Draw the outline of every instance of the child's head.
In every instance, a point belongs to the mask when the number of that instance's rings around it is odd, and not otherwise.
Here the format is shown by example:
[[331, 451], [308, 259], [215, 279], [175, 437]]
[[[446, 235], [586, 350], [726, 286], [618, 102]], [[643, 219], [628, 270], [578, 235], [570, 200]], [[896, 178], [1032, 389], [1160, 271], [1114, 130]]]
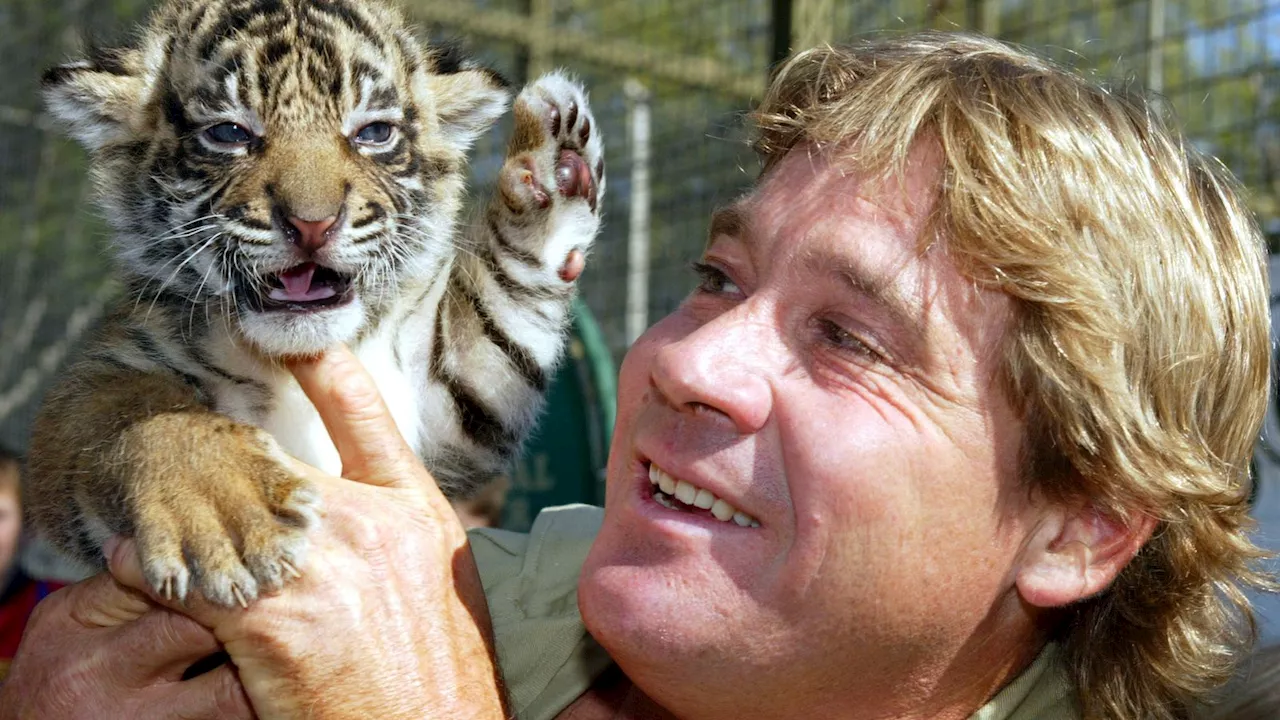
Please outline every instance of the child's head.
[[20, 460], [17, 454], [0, 446], [0, 578], [4, 577], [18, 559], [18, 544], [21, 531], [20, 474]]

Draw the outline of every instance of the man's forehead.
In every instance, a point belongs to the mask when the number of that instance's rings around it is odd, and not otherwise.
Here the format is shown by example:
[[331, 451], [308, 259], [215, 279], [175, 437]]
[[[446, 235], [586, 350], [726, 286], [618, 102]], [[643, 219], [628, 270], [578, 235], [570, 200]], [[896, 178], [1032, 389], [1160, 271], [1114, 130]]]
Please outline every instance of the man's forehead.
[[833, 161], [830, 153], [816, 153], [806, 146], [795, 148], [747, 193], [730, 204], [713, 211], [709, 227], [709, 243], [722, 236], [732, 237], [750, 245], [760, 241], [760, 236], [783, 234], [795, 239], [793, 230], [798, 220], [802, 220], [810, 235], [834, 240], [845, 235], [849, 225], [864, 230], [871, 228], [922, 249], [930, 246], [931, 240], [923, 236], [929, 223], [937, 188], [938, 168], [930, 155], [915, 153], [900, 173], [859, 172], [853, 164], [838, 157]]
[[856, 142], [844, 147], [820, 150], [808, 142], [798, 145], [761, 177], [747, 194], [712, 213], [711, 234], [742, 235], [755, 226], [769, 224], [771, 214], [787, 211], [797, 205], [809, 204], [818, 212], [846, 209], [857, 203], [871, 208], [885, 223], [902, 226], [902, 230], [918, 235], [932, 213], [941, 183], [942, 155], [937, 143], [920, 140], [899, 160], [884, 168], [865, 168], [859, 164]]

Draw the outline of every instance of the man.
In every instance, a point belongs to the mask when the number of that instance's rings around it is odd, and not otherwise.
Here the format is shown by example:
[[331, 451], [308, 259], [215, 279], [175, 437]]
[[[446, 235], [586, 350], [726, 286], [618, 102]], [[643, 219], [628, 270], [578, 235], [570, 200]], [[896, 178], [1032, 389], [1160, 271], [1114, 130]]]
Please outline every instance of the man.
[[[1228, 674], [1250, 639], [1241, 584], [1266, 582], [1251, 567], [1258, 554], [1245, 535], [1249, 452], [1263, 413], [1268, 377], [1267, 293], [1263, 243], [1225, 173], [1193, 151], [1139, 99], [1105, 90], [1023, 53], [982, 38], [932, 34], [800, 54], [781, 67], [755, 117], [764, 170], [753, 192], [715, 215], [695, 292], [632, 347], [622, 368], [605, 514], [578, 507], [543, 514], [529, 536], [479, 530], [470, 543], [400, 443], [366, 375], [340, 350], [293, 368], [342, 450], [348, 482], [318, 476], [329, 510], [303, 578], [244, 612], [185, 607], [232, 656], [244, 691], [225, 674], [178, 681], [189, 648], [159, 642], [131, 665], [151, 667], [148, 699], [118, 682], [93, 686], [52, 648], [20, 656], [3, 702], [23, 702], [16, 716], [96, 701], [161, 718], [157, 698], [183, 698], [191, 718], [215, 704], [264, 717], [351, 717], [590, 718], [1181, 718]], [[103, 609], [134, 595], [102, 582], [53, 606], [31, 634], [96, 653], [146, 634], [124, 622], [105, 629], [70, 620], [77, 602]], [[127, 586], [145, 587], [128, 542], [111, 551], [112, 572]], [[490, 621], [505, 681], [507, 709], [485, 647]], [[476, 592], [473, 552], [486, 592]]]

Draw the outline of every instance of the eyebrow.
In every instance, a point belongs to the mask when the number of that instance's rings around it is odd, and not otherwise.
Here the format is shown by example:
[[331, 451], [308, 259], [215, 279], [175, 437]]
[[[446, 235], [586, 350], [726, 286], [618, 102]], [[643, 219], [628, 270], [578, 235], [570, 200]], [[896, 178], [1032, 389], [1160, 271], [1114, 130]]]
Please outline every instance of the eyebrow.
[[802, 263], [809, 272], [835, 278], [848, 288], [849, 292], [868, 301], [884, 314], [895, 327], [906, 329], [913, 349], [928, 339], [928, 326], [923, 317], [918, 303], [912, 301], [892, 276], [877, 276], [850, 257], [820, 250], [806, 255]]
[[749, 234], [750, 226], [749, 216], [739, 204], [734, 204], [714, 210], [711, 216], [707, 241], [708, 247], [717, 237], [728, 236], [747, 242], [750, 238], [744, 237]]
[[[864, 298], [879, 309], [898, 327], [906, 328], [913, 340], [914, 345], [927, 339], [927, 327], [921, 318], [917, 305], [909, 300], [900, 287], [889, 278], [876, 278], [852, 258], [827, 251], [817, 251], [806, 255], [803, 261], [805, 269], [812, 273], [836, 278], [854, 295]], [[731, 237], [744, 244], [750, 252], [754, 247], [750, 215], [740, 202], [713, 210], [710, 221], [707, 247], [719, 237]]]

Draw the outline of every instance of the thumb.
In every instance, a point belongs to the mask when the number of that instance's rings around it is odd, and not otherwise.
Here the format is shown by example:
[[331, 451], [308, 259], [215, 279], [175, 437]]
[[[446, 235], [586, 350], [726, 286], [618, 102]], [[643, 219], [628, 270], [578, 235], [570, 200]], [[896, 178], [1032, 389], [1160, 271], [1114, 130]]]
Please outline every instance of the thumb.
[[121, 626], [145, 616], [155, 607], [143, 593], [118, 583], [108, 573], [100, 573], [63, 590], [69, 605], [69, 616], [82, 627], [99, 628]]
[[343, 462], [343, 477], [368, 484], [397, 487], [418, 487], [425, 470], [403, 438], [373, 379], [346, 346], [337, 346], [316, 357], [294, 359], [289, 362], [289, 368], [304, 392], [316, 408]]

